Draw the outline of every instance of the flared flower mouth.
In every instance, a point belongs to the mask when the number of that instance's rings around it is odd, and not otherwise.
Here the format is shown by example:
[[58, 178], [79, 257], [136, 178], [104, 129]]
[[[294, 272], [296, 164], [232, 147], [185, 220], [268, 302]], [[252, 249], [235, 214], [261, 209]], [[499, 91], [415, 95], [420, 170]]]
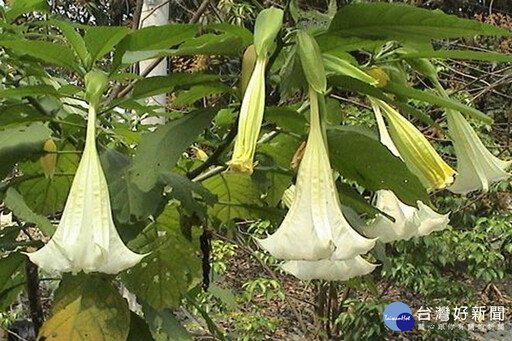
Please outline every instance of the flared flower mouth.
[[346, 281], [354, 277], [362, 276], [370, 273], [378, 266], [365, 260], [360, 256], [356, 256], [355, 258], [341, 261], [335, 261], [327, 259], [316, 261], [288, 261], [281, 265], [281, 268], [301, 280], [310, 280], [317, 279], [331, 281]]
[[258, 240], [260, 246], [277, 258], [288, 260], [302, 260], [315, 261], [324, 259], [339, 260], [346, 260], [351, 259], [370, 250], [375, 245], [375, 240], [362, 237], [348, 223], [342, 213], [338, 195], [334, 181], [327, 150], [322, 134], [320, 122], [317, 93], [310, 88], [310, 109], [311, 115], [310, 130], [304, 156], [299, 167], [295, 192], [291, 206], [281, 225], [275, 233], [267, 238]]
[[145, 255], [136, 254], [125, 246], [114, 226], [107, 183], [100, 162], [96, 147], [95, 136], [96, 112], [95, 105], [90, 105], [89, 111], [86, 142], [84, 151], [72, 184], [68, 198], [58, 228], [47, 245], [35, 252], [26, 254], [32, 262], [49, 272], [99, 272], [114, 274], [136, 265]]
[[442, 189], [452, 184], [454, 180], [456, 173], [441, 157], [435, 150], [422, 133], [410, 122], [397, 111], [383, 101], [374, 98], [370, 98], [374, 110], [379, 116], [382, 112], [387, 119], [389, 127], [389, 134], [396, 149], [407, 166], [420, 180], [427, 190]]
[[503, 161], [496, 157], [485, 147], [480, 139], [467, 120], [459, 112], [452, 110], [447, 110], [446, 114], [448, 125], [448, 131], [453, 143], [457, 159], [457, 166], [458, 174], [452, 186], [447, 189], [455, 193], [466, 194], [472, 191], [479, 190], [487, 192], [491, 183], [506, 179], [511, 176], [506, 170], [512, 165], [512, 161]]
[[387, 243], [399, 240], [408, 240], [414, 237], [425, 236], [435, 231], [439, 231], [444, 229], [448, 226], [449, 220], [449, 214], [443, 215], [438, 213], [420, 201], [417, 202], [418, 208], [407, 205], [399, 200], [397, 196], [392, 191], [386, 190], [377, 191], [376, 208], [394, 218], [394, 222], [383, 215], [378, 215], [373, 223], [361, 229], [364, 235], [371, 238], [379, 238], [380, 242]]

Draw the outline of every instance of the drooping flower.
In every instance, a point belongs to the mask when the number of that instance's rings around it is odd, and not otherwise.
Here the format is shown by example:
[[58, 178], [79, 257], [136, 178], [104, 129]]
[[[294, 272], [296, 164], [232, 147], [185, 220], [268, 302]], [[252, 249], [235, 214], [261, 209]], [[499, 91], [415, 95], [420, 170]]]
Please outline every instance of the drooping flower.
[[[436, 231], [446, 228], [449, 222], [449, 214], [443, 215], [436, 212], [421, 201], [417, 201], [418, 208], [413, 207], [401, 202], [397, 196], [390, 190], [380, 190], [376, 192], [377, 197], [375, 207], [381, 211], [394, 218], [394, 222], [384, 215], [378, 214], [373, 223], [368, 226], [361, 228], [363, 234], [368, 237], [374, 238], [378, 237], [381, 242], [386, 243], [398, 240], [407, 240], [416, 236], [424, 236]], [[372, 102], [381, 141], [395, 156], [400, 157], [400, 155], [389, 135], [384, 123], [379, 106]]]
[[327, 149], [323, 137], [320, 123], [317, 93], [310, 88], [310, 130], [303, 158], [300, 163], [294, 197], [291, 207], [277, 231], [266, 239], [258, 240], [261, 247], [271, 253], [274, 257], [287, 260], [308, 260], [312, 261], [324, 259], [341, 260], [351, 259], [370, 250], [375, 245], [375, 240], [365, 238], [358, 234], [349, 224], [343, 215], [331, 168]]
[[[360, 256], [356, 256], [355, 258], [346, 260], [332, 260], [328, 258], [316, 261], [311, 261], [293, 260], [287, 261], [281, 265], [281, 269], [289, 273], [302, 280], [311, 280], [316, 279], [334, 281], [345, 281], [351, 278], [365, 275], [373, 271], [378, 266], [368, 262]], [[294, 200], [296, 186], [292, 185], [283, 192], [282, 202], [285, 207], [290, 208]], [[342, 245], [344, 241], [340, 241], [336, 244]]]
[[440, 189], [447, 187], [454, 181], [455, 172], [440, 156], [420, 131], [410, 122], [397, 111], [385, 102], [371, 97], [372, 104], [380, 108], [387, 119], [389, 126], [389, 134], [400, 155], [412, 173], [418, 177], [427, 190]]
[[69, 195], [58, 227], [47, 245], [35, 252], [27, 254], [31, 261], [47, 271], [70, 272], [77, 273], [81, 271], [87, 272], [100, 272], [114, 274], [131, 267], [138, 263], [146, 255], [140, 255], [133, 252], [126, 247], [118, 234], [113, 222], [108, 186], [102, 169], [96, 147], [95, 135], [96, 115], [96, 106], [92, 103], [89, 108], [85, 148], [71, 187]]
[[230, 170], [238, 172], [251, 174], [253, 172], [255, 148], [260, 131], [264, 113], [265, 103], [265, 74], [266, 58], [258, 58], [253, 72], [244, 95], [239, 116], [238, 133], [235, 142], [232, 158], [228, 164]]
[[[238, 133], [236, 138], [232, 157], [228, 164], [230, 171], [252, 174], [254, 165], [254, 156], [264, 114], [265, 104], [265, 70], [271, 47], [274, 43], [274, 40], [281, 27], [282, 23], [283, 11], [275, 8], [269, 8], [260, 12], [256, 20], [254, 36], [254, 48], [250, 48], [250, 53], [243, 57], [253, 60], [256, 53], [256, 61], [250, 78], [245, 90], [240, 110], [238, 126]], [[244, 65], [245, 70], [250, 69], [249, 65]], [[247, 82], [242, 79], [242, 87], [244, 82]]]
[[453, 185], [447, 188], [452, 192], [463, 194], [476, 190], [488, 191], [490, 184], [511, 177], [505, 170], [512, 165], [512, 161], [503, 161], [494, 156], [483, 144], [479, 137], [465, 118], [459, 112], [452, 110], [447, 110], [446, 113], [449, 134], [453, 142], [457, 159], [457, 166], [458, 174]]

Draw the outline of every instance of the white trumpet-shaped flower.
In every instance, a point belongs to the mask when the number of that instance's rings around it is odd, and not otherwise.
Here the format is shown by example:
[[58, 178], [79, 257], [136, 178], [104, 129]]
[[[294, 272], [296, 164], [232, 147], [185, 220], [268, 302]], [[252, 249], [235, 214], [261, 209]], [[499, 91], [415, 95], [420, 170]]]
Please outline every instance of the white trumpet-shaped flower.
[[117, 232], [113, 222], [108, 187], [100, 162], [96, 147], [95, 136], [96, 110], [94, 105], [90, 105], [89, 110], [85, 148], [71, 187], [59, 226], [51, 239], [46, 246], [35, 252], [27, 254], [31, 261], [47, 271], [70, 272], [77, 273], [81, 271], [87, 272], [99, 272], [114, 274], [131, 267], [138, 263], [146, 255], [140, 255], [133, 252], [126, 247]]
[[385, 102], [371, 97], [372, 106], [380, 108], [387, 119], [389, 126], [389, 132], [392, 140], [401, 157], [404, 161], [412, 173], [416, 175], [425, 187], [429, 190], [445, 188], [453, 183], [456, 172], [444, 161], [434, 148], [417, 128], [397, 111]]
[[327, 149], [323, 137], [320, 123], [317, 93], [310, 87], [310, 130], [303, 158], [299, 167], [294, 199], [290, 208], [281, 225], [275, 233], [267, 238], [258, 241], [262, 248], [270, 252], [274, 257], [287, 260], [308, 260], [312, 261], [329, 258], [335, 260], [342, 260], [351, 259], [370, 250], [375, 245], [375, 240], [367, 239], [358, 234], [347, 222], [341, 211], [339, 199], [332, 173]]
[[[302, 280], [311, 280], [316, 279], [334, 281], [345, 281], [351, 278], [365, 275], [373, 271], [377, 266], [366, 261], [360, 256], [356, 256], [355, 258], [346, 260], [332, 260], [328, 258], [316, 261], [290, 260], [281, 265], [281, 269], [289, 273]], [[282, 202], [286, 207], [290, 208], [292, 204], [295, 193], [296, 185], [292, 185], [283, 193]], [[342, 240], [337, 244], [343, 244]]]
[[253, 171], [255, 150], [263, 119], [265, 104], [265, 77], [266, 57], [258, 57], [251, 77], [244, 95], [239, 116], [238, 133], [235, 142], [232, 158], [228, 163], [229, 169], [238, 172], [251, 174]]
[[505, 170], [512, 165], [512, 161], [503, 161], [494, 156], [484, 145], [476, 133], [467, 121], [459, 112], [452, 110], [447, 110], [446, 114], [449, 133], [452, 140], [457, 158], [457, 166], [458, 174], [453, 185], [447, 188], [452, 192], [463, 194], [476, 190], [488, 191], [490, 184], [507, 178], [511, 175]]
[[[391, 191], [387, 190], [377, 190], [376, 208], [394, 218], [394, 222], [384, 215], [379, 214], [373, 223], [368, 226], [361, 229], [364, 235], [368, 237], [374, 238], [378, 237], [381, 242], [386, 243], [398, 240], [407, 240], [413, 237], [427, 235], [434, 231], [445, 229], [449, 222], [449, 215], [443, 215], [436, 212], [420, 201], [417, 202], [418, 208], [413, 207], [401, 202], [397, 196]], [[395, 156], [400, 157], [399, 152], [390, 137], [382, 117], [379, 106], [372, 103], [381, 141]]]

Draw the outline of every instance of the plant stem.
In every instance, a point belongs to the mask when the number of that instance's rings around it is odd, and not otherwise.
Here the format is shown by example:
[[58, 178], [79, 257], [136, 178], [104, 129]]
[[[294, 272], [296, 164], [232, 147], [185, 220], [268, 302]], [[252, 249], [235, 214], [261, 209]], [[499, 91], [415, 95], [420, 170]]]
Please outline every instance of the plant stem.
[[25, 269], [26, 271], [27, 282], [26, 284], [31, 318], [34, 328], [35, 334], [38, 334], [44, 320], [44, 314], [41, 306], [39, 290], [38, 266], [27, 260]]

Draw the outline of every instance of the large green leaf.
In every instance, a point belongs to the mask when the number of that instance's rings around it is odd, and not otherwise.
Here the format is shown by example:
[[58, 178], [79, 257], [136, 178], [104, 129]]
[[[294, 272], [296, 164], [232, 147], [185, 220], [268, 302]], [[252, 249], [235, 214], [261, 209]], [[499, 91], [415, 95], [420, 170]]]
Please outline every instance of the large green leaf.
[[46, 236], [50, 236], [54, 233], [55, 228], [49, 220], [44, 216], [38, 214], [34, 212], [28, 207], [20, 193], [13, 188], [9, 188], [6, 193], [4, 200], [5, 205], [18, 217], [22, 219], [26, 222], [32, 223], [36, 225]]
[[466, 50], [433, 50], [435, 51], [430, 51], [412, 52], [400, 54], [401, 57], [406, 59], [413, 58], [435, 58], [446, 59], [448, 58], [453, 59], [476, 60], [485, 61], [508, 62], [512, 62], [512, 56], [505, 54], [490, 52], [486, 52]]
[[310, 86], [318, 93], [324, 93], [326, 90], [327, 83], [325, 71], [320, 50], [317, 43], [311, 35], [305, 31], [301, 31], [297, 33], [297, 49], [301, 63], [303, 72]]
[[170, 170], [176, 163], [181, 155], [210, 124], [218, 109], [212, 108], [211, 109], [199, 110], [190, 113], [179, 119], [170, 122], [157, 128], [154, 132], [144, 134], [137, 149], [132, 170], [133, 174], [133, 180], [141, 190], [147, 191], [154, 187], [158, 180], [161, 173]]
[[448, 98], [439, 96], [432, 92], [425, 90], [419, 90], [393, 82], [388, 82], [384, 89], [386, 91], [398, 95], [404, 96], [413, 99], [415, 99], [455, 110], [469, 115], [476, 119], [480, 120], [487, 123], [492, 123], [492, 118], [476, 109], [463, 104], [455, 100]]
[[361, 3], [343, 6], [333, 19], [329, 28], [329, 33], [347, 37], [351, 36], [375, 39], [401, 40], [405, 39], [418, 40], [454, 38], [458, 37], [480, 35], [490, 35], [509, 36], [511, 32], [497, 27], [475, 21], [459, 18], [453, 15], [448, 15], [440, 11], [434, 11], [411, 6], [385, 3]]
[[327, 135], [332, 166], [336, 170], [345, 178], [356, 181], [362, 186], [370, 190], [386, 189], [391, 190], [405, 203], [412, 206], [417, 206], [416, 200], [426, 203], [430, 202], [428, 195], [418, 178], [411, 173], [400, 159], [396, 157], [383, 145], [376, 139], [349, 127], [341, 127], [334, 129], [329, 129]]
[[59, 97], [60, 96], [57, 90], [53, 86], [41, 84], [41, 85], [22, 86], [14, 88], [10, 88], [0, 91], [0, 98], [4, 98], [32, 96], [38, 96], [38, 95]]
[[53, 307], [54, 312], [51, 318], [44, 323], [41, 329], [37, 340], [74, 341], [79, 340], [112, 341], [126, 340], [129, 334], [130, 314], [127, 303], [119, 293], [116, 287], [106, 278], [100, 275], [68, 275], [64, 277], [59, 288], [56, 293], [56, 297]]
[[[70, 153], [65, 153], [58, 156], [56, 167], [56, 173], [53, 179], [47, 178], [43, 174], [41, 166], [39, 162], [28, 162], [19, 166], [26, 178], [16, 188], [24, 198], [27, 205], [35, 212], [44, 215], [52, 215], [62, 210], [66, 201], [69, 190], [80, 158], [78, 154]], [[67, 145], [59, 149], [71, 152], [75, 150], [71, 147]]]
[[232, 92], [232, 88], [222, 83], [210, 83], [212, 84], [200, 85], [196, 85], [192, 87], [188, 90], [186, 90], [178, 94], [172, 102], [174, 106], [187, 106], [193, 104], [199, 100], [205, 97], [215, 95]]
[[209, 215], [214, 219], [223, 224], [231, 224], [235, 218], [251, 219], [249, 218], [259, 219], [263, 209], [263, 202], [260, 197], [260, 192], [256, 183], [252, 180], [250, 176], [243, 174], [229, 173], [219, 174], [204, 181], [203, 186], [218, 197], [218, 202], [208, 210]]
[[130, 31], [127, 27], [119, 26], [92, 26], [88, 28], [84, 37], [85, 44], [90, 54], [92, 63], [99, 59], [112, 50]]
[[19, 253], [11, 253], [6, 257], [0, 258], [0, 309], [4, 311], [19, 297], [19, 293], [23, 290], [23, 285], [26, 280], [25, 277], [25, 268], [26, 256]]
[[133, 90], [130, 98], [131, 100], [149, 97], [164, 93], [172, 92], [176, 88], [181, 88], [192, 85], [201, 84], [212, 81], [218, 80], [219, 76], [215, 75], [199, 74], [177, 73], [166, 76], [158, 76], [146, 78], [136, 83]]
[[131, 311], [130, 314], [130, 331], [126, 341], [160, 341], [154, 339], [152, 335], [148, 325], [144, 319], [135, 313]]
[[157, 221], [148, 226], [138, 237], [129, 243], [130, 247], [141, 253], [152, 252], [137, 265], [129, 270], [122, 276], [127, 288], [140, 299], [155, 309], [160, 310], [177, 306], [180, 302], [182, 295], [187, 292], [191, 284], [197, 282], [200, 277], [201, 263], [197, 255], [199, 251], [197, 241], [192, 242], [183, 236], [180, 229], [179, 216], [175, 206], [168, 206], [158, 218]]
[[102, 154], [101, 159], [102, 165], [108, 182], [112, 208], [117, 221], [121, 223], [134, 223], [145, 219], [156, 212], [161, 205], [162, 201], [163, 186], [158, 185], [147, 192], [143, 192], [131, 181], [129, 170], [132, 164], [130, 157], [114, 150], [108, 150]]
[[81, 73], [83, 73], [76, 61], [74, 53], [67, 47], [63, 45], [43, 41], [31, 40], [11, 40], [5, 41], [0, 41], [0, 46], [7, 48], [12, 49], [18, 53], [32, 57], [41, 60], [46, 63], [58, 66]]
[[16, 163], [36, 155], [43, 152], [43, 144], [51, 136], [51, 130], [41, 123], [37, 122], [26, 126], [16, 127], [4, 130], [0, 130], [0, 179], [3, 179], [13, 167]]
[[127, 51], [122, 58], [123, 64], [130, 64], [144, 60], [172, 56], [205, 55], [220, 55], [235, 56], [239, 54], [245, 45], [243, 41], [239, 36], [227, 33], [221, 34], [204, 34], [198, 37], [192, 38], [183, 43], [179, 48], [173, 49], [152, 50], [134, 51]]
[[48, 12], [49, 8], [48, 4], [46, 0], [12, 0], [8, 2], [10, 8], [5, 14], [7, 21], [10, 22], [17, 18], [19, 16], [23, 14], [35, 11], [42, 12]]
[[289, 107], [266, 107], [265, 110], [265, 116], [264, 114], [265, 121], [270, 122], [275, 124], [287, 132], [291, 132], [302, 135], [305, 135], [307, 131], [307, 122], [304, 116], [295, 110]]
[[[151, 333], [155, 341], [193, 341], [192, 337], [176, 318], [171, 309], [165, 309], [158, 311], [147, 305], [143, 305], [143, 310], [145, 318], [149, 325]], [[139, 339], [134, 341], [144, 341]]]
[[429, 116], [407, 104], [393, 99], [378, 88], [354, 78], [346, 76], [337, 76], [329, 78], [329, 83], [339, 86], [346, 90], [349, 90], [364, 94], [377, 98], [393, 105], [403, 112], [414, 116], [427, 124], [438, 127], [437, 123], [432, 120]]
[[168, 186], [170, 186], [170, 191], [168, 196], [179, 201], [185, 212], [186, 212], [190, 215], [196, 214], [202, 217], [206, 211], [205, 206], [213, 204], [216, 199], [217, 198], [199, 183], [193, 182], [186, 177], [169, 171], [161, 173], [161, 180]]
[[185, 24], [171, 24], [173, 25], [157, 26], [152, 26], [133, 31], [124, 38], [117, 46], [115, 56], [115, 64], [119, 65], [126, 51], [156, 50], [165, 49], [181, 44], [182, 42], [195, 36], [198, 31], [198, 26]]
[[76, 31], [75, 26], [67, 22], [59, 20], [53, 19], [48, 21], [49, 24], [56, 26], [60, 29], [62, 33], [66, 38], [68, 42], [82, 62], [83, 66], [87, 69], [91, 62], [91, 57], [88, 51], [84, 40], [82, 36]]

